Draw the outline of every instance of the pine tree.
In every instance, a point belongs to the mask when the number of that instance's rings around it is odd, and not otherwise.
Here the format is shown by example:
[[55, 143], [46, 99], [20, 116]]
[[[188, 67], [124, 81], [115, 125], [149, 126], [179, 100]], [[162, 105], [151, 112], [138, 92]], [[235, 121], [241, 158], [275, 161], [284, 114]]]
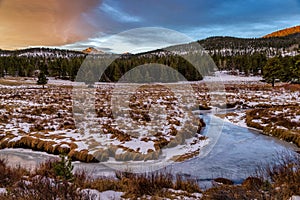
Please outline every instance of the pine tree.
[[47, 84], [48, 80], [46, 77], [45, 73], [44, 72], [40, 72], [38, 76], [37, 84], [39, 85], [43, 85], [43, 89], [44, 89], [44, 85]]
[[300, 60], [298, 60], [291, 68], [290, 66], [291, 74], [291, 76], [290, 74], [292, 82], [296, 83], [300, 83]]
[[263, 69], [263, 76], [267, 83], [272, 83], [272, 87], [274, 87], [276, 78], [277, 79], [281, 79], [283, 74], [283, 66], [279, 58], [278, 57], [274, 57], [274, 58], [269, 59]]
[[55, 173], [55, 175], [61, 179], [61, 180], [66, 181], [72, 181], [73, 179], [73, 172], [72, 174], [73, 166], [71, 160], [67, 156], [63, 155], [60, 155], [61, 160], [55, 163], [54, 164], [53, 169]]

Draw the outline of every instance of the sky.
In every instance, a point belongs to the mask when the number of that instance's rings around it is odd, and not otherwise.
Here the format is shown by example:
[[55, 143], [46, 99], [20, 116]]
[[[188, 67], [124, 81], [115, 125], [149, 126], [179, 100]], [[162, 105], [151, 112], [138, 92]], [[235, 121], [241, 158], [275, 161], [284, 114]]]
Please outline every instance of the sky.
[[90, 46], [105, 51], [117, 53], [128, 52], [137, 52], [185, 42], [191, 40], [196, 40], [214, 36], [258, 37], [283, 28], [300, 25], [300, 0], [217, 0], [109, 0], [0, 0], [0, 49], [17, 49], [36, 46], [46, 46], [81, 50]]

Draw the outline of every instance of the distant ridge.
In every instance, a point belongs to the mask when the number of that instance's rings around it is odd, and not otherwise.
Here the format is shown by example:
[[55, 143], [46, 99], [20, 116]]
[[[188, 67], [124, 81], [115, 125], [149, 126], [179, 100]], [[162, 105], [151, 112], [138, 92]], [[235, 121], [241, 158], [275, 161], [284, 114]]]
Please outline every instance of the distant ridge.
[[265, 38], [278, 37], [282, 37], [292, 35], [298, 33], [300, 33], [300, 25], [299, 25], [297, 26], [296, 26], [288, 28], [273, 32], [273, 33], [268, 34], [262, 37]]

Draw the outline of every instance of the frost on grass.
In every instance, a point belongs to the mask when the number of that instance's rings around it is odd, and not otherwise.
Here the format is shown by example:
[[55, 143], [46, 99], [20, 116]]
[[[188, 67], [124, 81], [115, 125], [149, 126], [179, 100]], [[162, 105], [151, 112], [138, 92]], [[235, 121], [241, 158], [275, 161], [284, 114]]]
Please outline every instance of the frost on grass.
[[292, 86], [283, 84], [273, 88], [268, 85], [260, 83], [247, 85], [238, 84], [227, 85], [227, 101], [235, 105], [235, 110], [225, 114], [217, 115], [220, 117], [239, 126], [255, 128], [262, 131], [266, 135], [274, 136], [285, 141], [294, 143], [298, 146], [300, 146], [300, 93], [299, 89], [295, 90], [289, 89]]
[[113, 110], [111, 103], [112, 84], [98, 84], [95, 89], [92, 98], [87, 98], [84, 89], [81, 101], [94, 106], [90, 107], [73, 107], [72, 96], [72, 88], [64, 86], [52, 86], [45, 89], [33, 88], [29, 85], [2, 87], [0, 93], [0, 147], [29, 148], [54, 154], [65, 153], [75, 160], [88, 162], [99, 161], [106, 161], [110, 159], [117, 161], [132, 160], [136, 161], [155, 160], [162, 156], [163, 150], [177, 147], [179, 153], [168, 154], [168, 158], [174, 159], [187, 153], [186, 159], [198, 154], [206, 139], [199, 133], [204, 123], [190, 112], [186, 112], [192, 105], [180, 102], [182, 96], [174, 96], [171, 91], [163, 87], [157, 86], [150, 88], [141, 88], [133, 94], [124, 107], [117, 105], [117, 109]]
[[[173, 153], [170, 159], [174, 160], [176, 156], [193, 153], [197, 155], [204, 144], [201, 140], [207, 139], [199, 133], [205, 122], [194, 116], [188, 103], [184, 102], [188, 93], [183, 89], [175, 95], [170, 88], [158, 84], [137, 86], [132, 92], [132, 85], [123, 84], [114, 90], [113, 85], [106, 85], [100, 84], [93, 90], [86, 88], [77, 91], [75, 102], [74, 113], [77, 128], [83, 133], [86, 140], [87, 148], [98, 160], [123, 161], [135, 161], [156, 160], [165, 157], [163, 149], [173, 149]], [[196, 148], [188, 148], [188, 151], [178, 153], [176, 147], [180, 145], [198, 147]], [[190, 137], [197, 141], [189, 142]]]
[[[200, 130], [205, 124], [190, 111], [201, 108], [208, 109], [212, 107], [226, 108], [231, 111], [221, 116], [227, 120], [241, 126], [249, 126], [263, 130], [266, 134], [270, 134], [280, 138], [300, 144], [298, 139], [300, 114], [299, 109], [300, 90], [292, 90], [284, 85], [279, 85], [273, 88], [269, 85], [257, 81], [257, 77], [247, 79], [243, 78], [230, 77], [219, 74], [220, 78], [224, 77], [226, 92], [226, 102], [216, 105], [211, 102], [212, 96], [223, 95], [217, 92], [210, 92], [207, 87], [207, 83], [215, 80], [209, 77], [200, 82], [178, 83], [178, 94], [159, 84], [148, 87], [138, 87], [134, 93], [130, 93], [128, 88], [133, 86], [124, 84], [117, 92], [118, 100], [112, 99], [115, 84], [99, 83], [91, 90], [87, 88], [79, 91], [79, 98], [73, 102], [72, 97], [74, 91], [69, 85], [61, 86], [53, 85], [43, 90], [31, 85], [4, 86], [0, 84], [0, 148], [13, 147], [29, 148], [55, 154], [66, 153], [74, 159], [87, 162], [98, 161], [111, 161], [115, 162], [129, 160], [137, 161], [154, 160], [161, 158], [169, 160], [181, 161], [195, 156], [200, 152], [202, 147], [208, 144], [209, 140], [201, 135]], [[196, 103], [184, 102], [184, 98], [192, 95], [184, 90], [186, 84], [193, 87]], [[75, 83], [73, 87], [82, 87]], [[244, 108], [252, 111], [246, 112]], [[125, 98], [127, 94], [130, 98]], [[242, 111], [237, 111], [240, 107]]]

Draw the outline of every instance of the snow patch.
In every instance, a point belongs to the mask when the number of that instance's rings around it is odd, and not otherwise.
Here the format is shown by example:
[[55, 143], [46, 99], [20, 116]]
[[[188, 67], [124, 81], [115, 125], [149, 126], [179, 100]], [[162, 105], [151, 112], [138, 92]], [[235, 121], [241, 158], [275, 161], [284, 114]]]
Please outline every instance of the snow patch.
[[102, 192], [97, 191], [99, 190], [91, 189], [85, 189], [81, 191], [83, 192], [82, 193], [89, 195], [90, 197], [94, 199], [109, 200], [115, 199], [116, 200], [123, 199], [120, 197], [124, 194], [123, 192], [119, 192], [110, 190]]

